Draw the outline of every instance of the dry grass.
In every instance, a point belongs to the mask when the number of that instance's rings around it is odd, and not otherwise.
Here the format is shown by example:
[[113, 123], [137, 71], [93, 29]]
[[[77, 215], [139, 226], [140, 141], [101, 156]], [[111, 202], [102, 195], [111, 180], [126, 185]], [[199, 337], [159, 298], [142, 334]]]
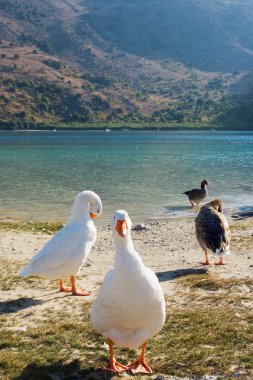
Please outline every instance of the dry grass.
[[37, 289], [44, 289], [45, 287], [49, 287], [54, 288], [56, 281], [39, 278], [34, 276], [24, 277], [19, 277], [18, 274], [22, 266], [24, 266], [25, 262], [21, 266], [21, 263], [10, 261], [6, 259], [0, 258], [0, 265], [1, 269], [0, 276], [0, 291], [6, 291], [15, 290], [19, 286], [23, 288], [32, 287], [35, 283]]
[[[218, 375], [222, 378], [232, 376], [236, 371], [241, 373], [240, 379], [249, 378], [253, 372], [253, 318], [252, 309], [247, 307], [241, 307], [239, 311], [233, 304], [245, 301], [245, 286], [252, 291], [247, 295], [248, 301], [253, 300], [252, 293], [253, 281], [238, 279], [223, 280], [207, 275], [190, 275], [177, 280], [178, 294], [184, 289], [186, 294], [191, 295], [185, 305], [179, 307], [174, 302], [172, 307], [169, 302], [166, 324], [160, 334], [150, 341], [147, 352], [148, 361], [152, 364], [154, 372], [166, 375], [188, 376], [209, 374]], [[116, 375], [104, 373], [100, 370], [108, 358], [108, 353], [105, 349], [103, 338], [93, 331], [89, 323], [89, 314], [90, 304], [85, 302], [81, 312], [81, 318], [70, 314], [69, 311], [54, 312], [47, 310], [47, 319], [39, 326], [29, 328], [25, 331], [19, 329], [12, 331], [4, 327], [8, 317], [4, 314], [0, 319], [2, 323], [0, 331], [0, 379], [79, 379], [83, 378], [92, 379], [100, 379], [117, 378]], [[136, 354], [132, 351], [116, 349], [115, 353], [117, 358], [124, 363], [133, 360]], [[217, 302], [217, 296], [222, 296], [222, 303]], [[200, 303], [199, 297], [200, 292], [204, 297]]]
[[223, 290], [233, 291], [239, 288], [244, 285], [251, 287], [253, 290], [253, 279], [239, 279], [241, 278], [235, 279], [229, 278], [225, 279], [214, 275], [203, 274], [203, 275], [194, 276], [190, 275], [183, 277], [179, 281], [182, 286], [188, 286], [191, 290], [196, 289], [201, 289], [207, 291], [214, 291]]
[[230, 228], [232, 231], [236, 231], [240, 230], [242, 231], [249, 230], [247, 229], [253, 228], [253, 217], [247, 217], [249, 218], [244, 218], [240, 220], [233, 222], [235, 223], [230, 224]]
[[14, 221], [0, 221], [0, 231], [9, 231], [24, 232], [28, 231], [33, 232], [40, 232], [46, 234], [52, 234], [56, 232], [63, 227], [63, 226], [62, 222], [35, 222], [26, 222], [16, 221], [12, 220]]
[[[188, 310], [170, 309], [168, 313], [166, 324], [161, 334], [150, 342], [147, 355], [153, 366], [154, 372], [170, 375], [186, 376], [210, 374], [230, 376], [236, 369], [248, 373], [253, 369], [253, 346], [252, 341], [253, 327], [253, 317], [251, 312], [245, 312], [241, 323], [231, 308], [209, 307], [205, 308], [193, 308]], [[84, 322], [69, 321], [69, 315], [55, 317], [38, 328], [31, 329], [14, 333], [3, 329], [1, 331], [1, 339], [0, 370], [1, 378], [35, 379], [47, 379], [54, 374], [64, 378], [73, 378], [75, 372], [77, 379], [89, 375], [102, 374], [99, 369], [103, 366], [108, 357], [108, 353], [104, 350], [102, 338], [91, 330], [88, 321], [88, 305], [84, 312]], [[116, 355], [121, 361], [126, 363], [134, 358], [134, 353], [116, 349]]]
[[[229, 379], [252, 380], [253, 373], [253, 278], [224, 278], [206, 273], [198, 274], [194, 273], [179, 277], [174, 280], [172, 296], [167, 297], [167, 317], [165, 325], [159, 335], [148, 342], [147, 359], [156, 374], [194, 378], [205, 375], [214, 375], [221, 379]], [[58, 294], [49, 296], [58, 306], [54, 309], [48, 307], [46, 293], [58, 288], [55, 282], [31, 277], [27, 278], [20, 278], [16, 275], [23, 263], [12, 261], [7, 257], [1, 259], [0, 287], [3, 294], [12, 294], [12, 298], [0, 303], [2, 315], [0, 317], [0, 379], [44, 380], [51, 379], [100, 379], [121, 378], [115, 374], [105, 373], [101, 370], [108, 358], [108, 352], [105, 348], [103, 337], [93, 331], [89, 322], [90, 302], [68, 296], [62, 297]], [[10, 222], [0, 224], [0, 230], [30, 231], [34, 228], [41, 232], [57, 230], [61, 224], [36, 224]], [[136, 358], [136, 352], [115, 348], [115, 357], [124, 364]], [[36, 281], [36, 296], [41, 293], [42, 297], [24, 298], [27, 290], [32, 288]], [[244, 222], [240, 226], [244, 234]], [[17, 298], [21, 288], [23, 293]], [[136, 380], [142, 376], [134, 376]], [[236, 231], [240, 234], [240, 227]]]

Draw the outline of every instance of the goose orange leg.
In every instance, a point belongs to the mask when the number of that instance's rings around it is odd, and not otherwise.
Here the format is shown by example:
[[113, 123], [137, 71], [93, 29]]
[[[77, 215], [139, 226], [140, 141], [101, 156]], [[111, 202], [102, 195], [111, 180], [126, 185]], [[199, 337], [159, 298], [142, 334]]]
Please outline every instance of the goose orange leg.
[[63, 279], [60, 279], [60, 292], [71, 292], [71, 288], [67, 287], [65, 287]]
[[203, 251], [205, 252], [205, 257], [206, 261], [205, 262], [201, 262], [202, 265], [210, 265], [210, 262], [209, 262], [207, 250]]
[[124, 371], [128, 369], [128, 367], [121, 364], [115, 360], [113, 353], [113, 342], [109, 339], [108, 338], [109, 351], [110, 353], [109, 362], [107, 366], [103, 368], [104, 370], [111, 371], [119, 373]]
[[81, 292], [77, 291], [75, 281], [75, 276], [72, 276], [70, 277], [71, 281], [71, 289], [72, 295], [79, 296], [89, 296], [92, 294], [89, 292]]
[[223, 258], [221, 255], [220, 260], [219, 262], [214, 262], [214, 265], [227, 265], [223, 262]]
[[140, 355], [136, 362], [133, 363], [127, 366], [127, 369], [131, 371], [134, 375], [136, 373], [151, 374], [152, 372], [152, 370], [146, 362], [145, 359], [145, 350], [147, 345], [147, 341], [145, 342], [144, 342], [142, 346], [142, 350]]

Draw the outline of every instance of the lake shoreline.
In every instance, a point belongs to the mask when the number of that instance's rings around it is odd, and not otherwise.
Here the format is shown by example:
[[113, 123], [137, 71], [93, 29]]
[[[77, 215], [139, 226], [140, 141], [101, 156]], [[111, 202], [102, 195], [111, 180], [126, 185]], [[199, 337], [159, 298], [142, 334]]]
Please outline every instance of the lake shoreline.
[[11, 122], [6, 122], [6, 124], [2, 123], [0, 125], [0, 131], [55, 131], [53, 130], [62, 131], [109, 131], [142, 131], [190, 131], [224, 131], [231, 132], [236, 131], [241, 132], [245, 131], [246, 132], [253, 131], [253, 124], [251, 128], [240, 127], [236, 128], [219, 124], [203, 122], [204, 123], [151, 123], [139, 122], [135, 123], [127, 122], [118, 122], [112, 123], [108, 122], [80, 123], [60, 123], [41, 123], [37, 124], [35, 128], [34, 127], [23, 129], [16, 128]]
[[[137, 250], [150, 264], [158, 273], [163, 261], [165, 266], [170, 256], [170, 267], [181, 268], [198, 265], [204, 255], [196, 239], [194, 218], [180, 218], [146, 223], [134, 224], [131, 232], [133, 240]], [[60, 222], [51, 223], [35, 222], [31, 222], [24, 223], [15, 221], [4, 222], [0, 220], [0, 258], [10, 260], [14, 260], [21, 265], [33, 256], [34, 252], [42, 248], [47, 241], [60, 229], [65, 225]], [[246, 277], [252, 275], [253, 265], [253, 249], [252, 245], [253, 225], [253, 214], [237, 219], [230, 217], [226, 217], [230, 226], [232, 236], [231, 243], [231, 255], [224, 257], [230, 265], [220, 268], [210, 265], [209, 270], [216, 274], [218, 269], [219, 275], [227, 277]], [[110, 226], [101, 226], [97, 224], [95, 219], [95, 223], [97, 230], [97, 240], [88, 259], [96, 262], [103, 274], [106, 266], [103, 260], [108, 261], [112, 264], [114, 256], [114, 245]], [[101, 257], [101, 252], [106, 252], [105, 256], [99, 263], [98, 257]], [[213, 259], [218, 258], [213, 253]], [[86, 271], [85, 266], [82, 271]]]
[[[221, 266], [212, 265], [217, 259], [217, 255], [210, 255], [211, 266], [206, 267], [201, 264], [204, 258], [204, 252], [200, 247], [196, 238], [194, 220], [184, 219], [159, 222], [149, 224], [135, 225], [131, 233], [135, 248], [142, 258], [143, 262], [157, 274], [163, 288], [166, 298], [171, 296], [175, 285], [174, 281], [183, 276], [191, 275], [206, 274], [217, 276], [222, 279], [252, 279], [253, 265], [253, 249], [252, 245], [253, 223], [253, 217], [240, 220], [234, 220], [228, 218], [232, 236], [230, 247], [231, 255], [223, 257], [227, 265]], [[28, 223], [25, 230], [22, 226], [15, 225], [16, 229], [12, 229], [9, 224], [5, 230], [0, 223], [0, 262], [9, 282], [13, 276], [13, 286], [3, 287], [0, 291], [0, 299], [6, 302], [15, 299], [18, 291], [19, 298], [33, 298], [36, 282], [36, 294], [40, 297], [47, 294], [48, 301], [40, 307], [33, 307], [35, 314], [25, 322], [34, 326], [41, 317], [40, 313], [45, 307], [57, 311], [65, 306], [61, 303], [56, 303], [51, 297], [51, 292], [57, 291], [59, 281], [51, 281], [36, 277], [25, 279], [19, 278], [18, 274], [21, 269], [31, 258], [37, 252], [47, 243], [62, 225], [39, 225]], [[97, 239], [92, 249], [87, 262], [82, 268], [77, 278], [78, 287], [92, 292], [93, 296], [89, 300], [94, 298], [106, 273], [113, 265], [115, 254], [115, 249], [110, 226], [97, 226]], [[21, 312], [20, 324], [23, 324]], [[180, 298], [176, 301], [181, 303]], [[59, 301], [63, 301], [62, 297]]]
[[[29, 217], [9, 216], [8, 215], [0, 217], [0, 230], [35, 231], [40, 232], [51, 231], [56, 231], [66, 224], [68, 220], [68, 216], [65, 218], [47, 218], [47, 220]], [[186, 207], [186, 211], [188, 211], [188, 214], [185, 212], [181, 214], [172, 213], [166, 215], [160, 216], [147, 217], [142, 220], [139, 220], [134, 223], [134, 225], [152, 225], [161, 223], [165, 223], [185, 221], [194, 221], [201, 207], [201, 206], [192, 208], [190, 207]], [[232, 209], [223, 209], [223, 212], [226, 217], [231, 219], [237, 221], [253, 217], [253, 205], [251, 208], [250, 206], [246, 208], [237, 206]], [[110, 218], [106, 221], [101, 222], [99, 219], [94, 222], [100, 228], [107, 228], [110, 224]]]

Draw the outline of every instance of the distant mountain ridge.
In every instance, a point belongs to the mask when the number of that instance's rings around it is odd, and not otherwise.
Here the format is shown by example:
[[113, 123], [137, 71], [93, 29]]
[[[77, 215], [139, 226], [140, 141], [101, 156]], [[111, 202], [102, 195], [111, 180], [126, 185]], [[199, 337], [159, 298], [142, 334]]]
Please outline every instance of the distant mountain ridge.
[[253, 2], [248, 0], [239, 0], [214, 0], [210, 1], [202, 0], [172, 0], [168, 1], [156, 0], [112, 0], [108, 2], [100, 0], [88, 0], [84, 2], [89, 10], [87, 17], [95, 29], [106, 39], [127, 52], [150, 59], [160, 60], [169, 59], [176, 60], [186, 65], [206, 71], [224, 71], [243, 70], [252, 68], [253, 62]]
[[0, 73], [1, 77], [0, 112], [0, 125], [8, 123], [19, 128], [39, 123], [60, 122], [132, 121], [161, 122], [207, 122], [217, 119], [222, 120], [222, 115], [227, 115], [234, 106], [235, 98], [230, 100], [230, 92], [237, 85], [237, 96], [246, 91], [242, 78], [245, 73], [253, 69], [253, 2], [246, 0], [169, 0], [124, 0], [43, 0], [0, 0]]

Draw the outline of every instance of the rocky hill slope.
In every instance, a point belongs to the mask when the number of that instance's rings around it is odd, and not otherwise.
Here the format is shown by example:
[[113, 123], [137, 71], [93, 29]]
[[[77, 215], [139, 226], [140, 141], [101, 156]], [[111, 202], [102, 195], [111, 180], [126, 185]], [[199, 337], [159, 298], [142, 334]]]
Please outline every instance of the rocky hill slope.
[[141, 0], [137, 1], [131, 0], [112, 0], [108, 3], [102, 0], [86, 0], [85, 3], [89, 11], [86, 17], [97, 31], [108, 41], [119, 47], [124, 51], [151, 59], [158, 60], [170, 59], [178, 61], [188, 66], [207, 71], [221, 71], [230, 72], [234, 70], [243, 70], [252, 68], [253, 60], [253, 5], [251, 0], [214, 0], [210, 1], [202, 0], [172, 0], [168, 1], [160, 0]]
[[[176, 1], [148, 0], [131, 1], [111, 0], [107, 2], [99, 0], [33, 0], [0, 0], [0, 124], [19, 128], [32, 127], [38, 123], [116, 121], [198, 122], [211, 121], [229, 112], [233, 105], [230, 96], [231, 90], [253, 66], [253, 22], [253, 5], [250, 1], [224, 0], [215, 0], [211, 3], [201, 0]], [[241, 94], [243, 87], [238, 85], [237, 93]]]

